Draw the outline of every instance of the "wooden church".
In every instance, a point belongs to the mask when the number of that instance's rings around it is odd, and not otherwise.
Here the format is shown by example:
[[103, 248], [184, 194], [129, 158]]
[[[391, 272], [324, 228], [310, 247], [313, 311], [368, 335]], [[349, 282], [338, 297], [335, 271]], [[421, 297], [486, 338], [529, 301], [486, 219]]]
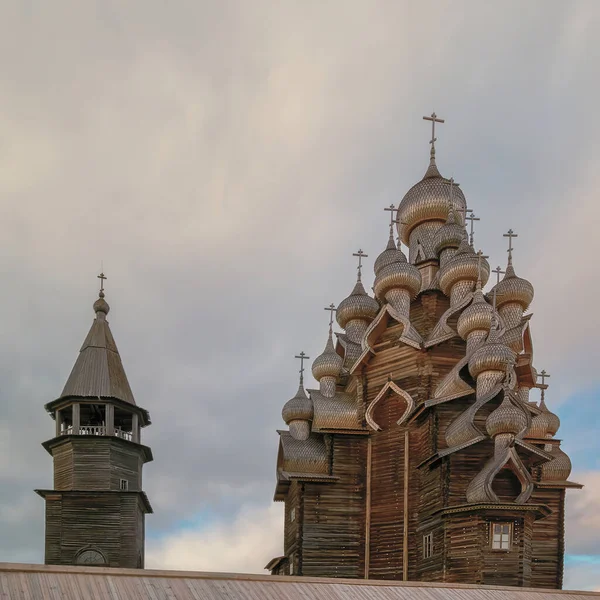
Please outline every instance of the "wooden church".
[[[544, 403], [547, 373], [535, 370], [530, 315], [526, 313], [535, 293], [530, 282], [515, 274], [512, 257], [514, 232], [508, 231], [508, 263], [504, 272], [496, 269], [497, 282], [485, 293], [491, 270], [485, 256], [473, 248], [473, 215], [459, 186], [439, 173], [435, 157], [435, 124], [443, 122], [433, 114], [430, 162], [423, 178], [406, 193], [397, 210], [391, 205], [389, 241], [374, 262], [374, 297], [367, 293], [361, 281], [363, 251], [358, 251], [358, 280], [348, 297], [330, 308], [343, 332], [334, 334], [332, 317], [325, 349], [311, 365], [320, 389], [303, 389], [303, 352], [299, 391], [285, 404], [282, 415], [289, 429], [280, 431], [275, 499], [285, 503], [284, 555], [273, 559], [266, 567], [274, 574], [561, 588], [563, 575], [565, 489], [582, 487], [568, 480], [572, 467], [556, 436], [560, 422]], [[541, 389], [541, 401], [529, 397], [533, 387]], [[465, 229], [471, 219], [471, 236]]]

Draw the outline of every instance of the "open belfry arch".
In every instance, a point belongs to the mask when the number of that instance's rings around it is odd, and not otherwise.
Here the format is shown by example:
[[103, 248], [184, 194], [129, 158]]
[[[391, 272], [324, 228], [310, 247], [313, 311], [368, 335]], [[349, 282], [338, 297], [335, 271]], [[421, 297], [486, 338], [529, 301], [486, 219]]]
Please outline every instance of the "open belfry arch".
[[[325, 349], [311, 365], [320, 389], [303, 389], [303, 352], [299, 390], [282, 411], [289, 429], [280, 431], [275, 500], [285, 502], [284, 554], [266, 565], [274, 574], [454, 582], [561, 588], [563, 575], [565, 490], [582, 486], [568, 480], [572, 467], [556, 436], [560, 421], [546, 406], [547, 372], [534, 369], [530, 306], [534, 294], [533, 285], [516, 274], [513, 264], [513, 230], [507, 232], [508, 258], [506, 269], [495, 269], [496, 281], [485, 291], [491, 272], [486, 255], [474, 248], [474, 223], [478, 221], [458, 184], [440, 174], [436, 162], [435, 125], [444, 122], [434, 114], [424, 118], [432, 123], [430, 161], [424, 177], [408, 191], [398, 206], [384, 209], [390, 213], [388, 244], [374, 262], [373, 297], [366, 292], [362, 279], [364, 251], [358, 250], [358, 278], [349, 296], [329, 309], [331, 316]], [[542, 392], [539, 403], [529, 395], [534, 387]], [[333, 332], [333, 313], [342, 332]]]
[[105, 299], [104, 286], [105, 275], [100, 273], [101, 285], [99, 296], [93, 306], [95, 318], [61, 395], [45, 407], [55, 421], [55, 433], [53, 438], [42, 444], [54, 461], [54, 490], [35, 490], [46, 501], [45, 538], [45, 563], [57, 565], [86, 565], [134, 568], [144, 568], [145, 515], [153, 511], [142, 486], [142, 466], [153, 459], [151, 449], [141, 443], [141, 429], [150, 424], [150, 413], [136, 404], [115, 342], [107, 320], [110, 308]]

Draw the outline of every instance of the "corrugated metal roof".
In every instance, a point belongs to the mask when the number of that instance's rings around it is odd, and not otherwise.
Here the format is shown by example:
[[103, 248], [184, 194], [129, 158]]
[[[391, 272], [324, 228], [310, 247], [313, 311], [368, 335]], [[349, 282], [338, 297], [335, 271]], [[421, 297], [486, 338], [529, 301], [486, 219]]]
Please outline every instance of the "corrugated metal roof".
[[103, 313], [98, 313], [82, 346], [78, 357], [61, 395], [60, 398], [73, 396], [78, 397], [90, 397], [115, 398], [135, 405], [135, 400], [125, 373], [117, 347], [108, 323]]
[[599, 599], [600, 593], [448, 584], [333, 579], [167, 571], [153, 571], [121, 569], [8, 564], [0, 564], [0, 599], [7, 600], [27, 599], [36, 600], [285, 600], [524, 600], [570, 600]]

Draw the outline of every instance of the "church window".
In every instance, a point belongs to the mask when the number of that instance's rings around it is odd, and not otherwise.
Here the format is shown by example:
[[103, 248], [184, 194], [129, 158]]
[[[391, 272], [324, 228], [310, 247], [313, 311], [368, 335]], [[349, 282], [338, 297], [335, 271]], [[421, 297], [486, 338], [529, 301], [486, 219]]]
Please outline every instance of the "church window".
[[497, 550], [503, 550], [507, 551], [511, 549], [512, 533], [512, 523], [491, 523], [492, 533], [492, 549]]
[[120, 479], [120, 490], [125, 491], [129, 490], [128, 489], [128, 480], [124, 479]]
[[430, 558], [433, 554], [433, 532], [430, 533], [423, 536], [423, 558]]
[[296, 513], [295, 508], [292, 508], [290, 511], [290, 521], [293, 522], [295, 521]]

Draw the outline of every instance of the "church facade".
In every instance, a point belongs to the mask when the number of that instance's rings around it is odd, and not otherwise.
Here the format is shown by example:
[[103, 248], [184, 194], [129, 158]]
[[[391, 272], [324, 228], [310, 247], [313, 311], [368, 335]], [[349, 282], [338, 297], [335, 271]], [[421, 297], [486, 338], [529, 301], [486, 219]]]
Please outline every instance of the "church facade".
[[[109, 310], [102, 285], [99, 298], [94, 304], [95, 318], [60, 397], [45, 406], [55, 423], [54, 437], [42, 444], [54, 460], [54, 484], [52, 490], [35, 490], [45, 501], [45, 563], [52, 565], [85, 565], [136, 568], [144, 568], [145, 515], [153, 511], [142, 486], [142, 467], [153, 458], [151, 449], [141, 443], [141, 429], [150, 424], [149, 413], [135, 403], [107, 318]], [[105, 278], [101, 273], [102, 284]]]
[[[487, 292], [483, 292], [492, 272], [484, 254], [474, 248], [472, 230], [474, 217], [459, 186], [439, 173], [435, 155], [435, 123], [443, 122], [434, 115], [426, 118], [432, 123], [430, 162], [423, 178], [407, 192], [397, 209], [391, 205], [389, 239], [374, 263], [374, 296], [367, 294], [361, 280], [363, 252], [358, 251], [358, 280], [349, 296], [331, 308], [342, 331], [334, 336], [332, 317], [325, 349], [311, 365], [320, 389], [303, 389], [303, 352], [299, 390], [281, 413], [289, 429], [279, 431], [275, 500], [285, 503], [284, 554], [266, 565], [273, 574], [507, 585], [561, 589], [563, 573], [565, 490], [582, 487], [568, 480], [572, 467], [556, 436], [560, 422], [544, 402], [548, 375], [534, 368], [530, 306], [535, 292], [530, 282], [516, 275], [512, 257], [515, 232], [508, 231], [508, 264]], [[542, 393], [539, 403], [530, 392]], [[465, 226], [471, 219], [471, 237]]]

